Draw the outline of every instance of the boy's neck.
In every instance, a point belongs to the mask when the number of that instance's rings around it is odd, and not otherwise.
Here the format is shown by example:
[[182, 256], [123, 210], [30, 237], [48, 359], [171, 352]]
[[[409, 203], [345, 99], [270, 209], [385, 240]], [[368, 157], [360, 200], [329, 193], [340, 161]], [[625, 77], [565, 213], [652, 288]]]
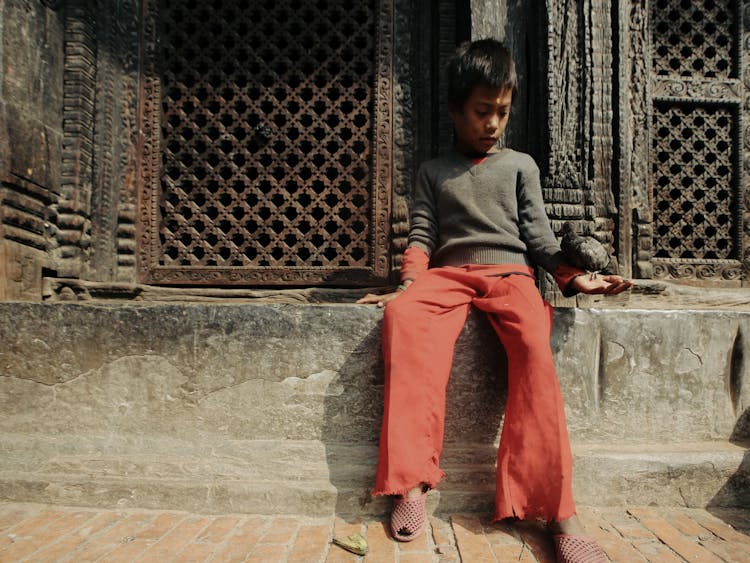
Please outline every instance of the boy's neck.
[[460, 147], [456, 147], [456, 150], [461, 154], [467, 158], [475, 162], [480, 162], [486, 159], [487, 157], [500, 151], [497, 147], [495, 147], [489, 151], [485, 152], [476, 151], [468, 149], [464, 149]]

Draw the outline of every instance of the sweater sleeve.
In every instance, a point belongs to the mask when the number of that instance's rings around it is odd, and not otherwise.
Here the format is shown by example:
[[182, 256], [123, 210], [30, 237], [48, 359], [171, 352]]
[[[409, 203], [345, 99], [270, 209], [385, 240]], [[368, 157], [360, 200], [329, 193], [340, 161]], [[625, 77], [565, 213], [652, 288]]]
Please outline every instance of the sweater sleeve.
[[587, 274], [584, 271], [569, 265], [563, 262], [552, 273], [554, 279], [561, 291], [564, 297], [571, 297], [579, 293], [571, 287], [571, 283], [576, 277]]
[[517, 191], [519, 226], [521, 237], [527, 246], [527, 250], [531, 260], [553, 275], [559, 265], [563, 262], [561, 250], [552, 230], [544, 207], [538, 166], [531, 160], [528, 166], [520, 170], [517, 185]]
[[438, 227], [437, 210], [433, 188], [426, 165], [422, 164], [419, 169], [417, 176], [413, 203], [410, 214], [410, 230], [408, 240], [408, 245], [422, 249], [429, 258], [438, 243]]
[[404, 253], [400, 273], [400, 280], [403, 282], [410, 279], [414, 280], [421, 274], [428, 269], [429, 261], [429, 257], [425, 251], [421, 248], [416, 246], [409, 246]]

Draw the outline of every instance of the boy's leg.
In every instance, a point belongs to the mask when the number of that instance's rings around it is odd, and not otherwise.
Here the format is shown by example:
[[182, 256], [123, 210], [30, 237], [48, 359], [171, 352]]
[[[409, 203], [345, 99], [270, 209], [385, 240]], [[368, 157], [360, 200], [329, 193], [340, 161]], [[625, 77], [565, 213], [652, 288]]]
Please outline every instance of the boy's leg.
[[531, 277], [514, 275], [488, 282], [487, 291], [482, 298], [475, 299], [474, 304], [489, 315], [490, 320], [505, 348], [508, 360], [508, 396], [498, 457], [496, 505], [496, 519], [514, 516], [522, 518], [539, 518], [556, 522], [570, 517], [576, 512], [572, 494], [572, 458], [566, 424], [564, 407], [554, 366], [550, 344], [552, 309], [541, 297]]
[[422, 274], [401, 296], [385, 305], [382, 340], [385, 372], [385, 396], [378, 466], [374, 494], [404, 494], [424, 482], [433, 488], [444, 474], [439, 467], [439, 460], [442, 449], [445, 409], [445, 393], [453, 357], [454, 344], [466, 320], [470, 303], [476, 292], [466, 285], [466, 274], [460, 268], [437, 268]]

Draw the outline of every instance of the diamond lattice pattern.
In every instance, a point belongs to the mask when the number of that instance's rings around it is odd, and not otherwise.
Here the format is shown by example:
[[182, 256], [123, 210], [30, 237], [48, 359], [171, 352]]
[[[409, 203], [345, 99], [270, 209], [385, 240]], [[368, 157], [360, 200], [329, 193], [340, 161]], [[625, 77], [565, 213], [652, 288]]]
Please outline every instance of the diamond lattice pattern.
[[654, 182], [654, 215], [656, 258], [736, 259], [738, 255], [736, 210], [738, 205], [736, 182], [736, 151], [732, 140], [736, 135], [736, 117], [731, 107], [656, 102], [654, 109], [652, 165]]
[[164, 265], [239, 267], [342, 267], [366, 265], [370, 219], [376, 14], [374, 3], [349, 0], [266, 0], [171, 1], [161, 4], [162, 131], [162, 189], [160, 238]]
[[651, 4], [651, 12], [653, 35], [654, 68], [657, 75], [702, 78], [718, 78], [723, 79], [737, 77], [737, 19], [733, 16], [737, 11], [736, 1], [728, 0], [653, 0]]

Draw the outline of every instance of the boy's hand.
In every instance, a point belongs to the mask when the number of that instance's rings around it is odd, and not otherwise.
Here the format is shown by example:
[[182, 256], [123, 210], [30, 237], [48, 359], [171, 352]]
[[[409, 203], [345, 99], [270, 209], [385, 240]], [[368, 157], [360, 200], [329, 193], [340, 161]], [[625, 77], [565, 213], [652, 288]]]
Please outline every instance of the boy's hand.
[[393, 292], [385, 294], [374, 294], [370, 293], [356, 301], [357, 304], [375, 304], [379, 307], [383, 307], [390, 301], [394, 299], [400, 295], [404, 291], [398, 290]]
[[598, 275], [592, 279], [590, 275], [584, 274], [573, 279], [571, 283], [571, 288], [582, 293], [589, 294], [595, 294], [616, 295], [632, 287], [634, 282], [628, 280], [624, 280], [621, 276], [615, 275]]

